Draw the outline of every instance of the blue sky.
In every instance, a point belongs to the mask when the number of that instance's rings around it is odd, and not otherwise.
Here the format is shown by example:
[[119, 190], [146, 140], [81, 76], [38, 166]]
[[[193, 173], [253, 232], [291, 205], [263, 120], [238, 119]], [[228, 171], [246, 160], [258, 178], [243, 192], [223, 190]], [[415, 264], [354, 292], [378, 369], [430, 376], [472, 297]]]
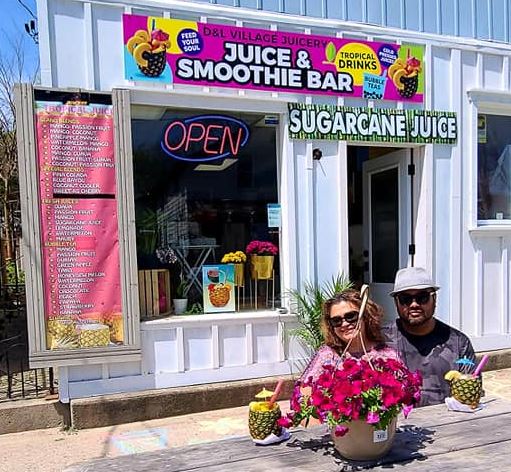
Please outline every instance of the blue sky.
[[[0, 36], [2, 47], [0, 53], [3, 57], [12, 58], [13, 52], [12, 41], [23, 40], [23, 52], [25, 56], [25, 63], [27, 72], [29, 73], [35, 70], [38, 66], [38, 49], [36, 45], [25, 31], [24, 24], [32, 19], [30, 13], [22, 6], [18, 0], [0, 0], [1, 9], [0, 20]], [[20, 0], [35, 14], [37, 14], [36, 7], [36, 0]]]

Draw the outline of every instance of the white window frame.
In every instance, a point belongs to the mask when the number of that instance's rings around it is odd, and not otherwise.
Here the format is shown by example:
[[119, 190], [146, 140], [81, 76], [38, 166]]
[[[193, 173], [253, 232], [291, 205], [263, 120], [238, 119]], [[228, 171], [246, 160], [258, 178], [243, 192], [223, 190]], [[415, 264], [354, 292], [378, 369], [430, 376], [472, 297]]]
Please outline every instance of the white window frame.
[[[133, 160], [131, 129], [131, 106], [150, 106], [179, 109], [201, 113], [205, 111], [243, 112], [277, 115], [280, 120], [276, 132], [277, 202], [281, 204], [281, 227], [279, 233], [280, 290], [282, 298], [286, 289], [298, 287], [295, 238], [296, 228], [294, 209], [295, 194], [294, 181], [294, 160], [291, 156], [292, 152], [289, 145], [287, 115], [287, 101], [279, 97], [265, 97], [246, 94], [240, 97], [212, 92], [194, 92], [178, 89], [171, 92], [167, 90], [150, 90], [137, 87], [113, 88], [113, 102], [118, 103], [118, 97], [123, 97], [122, 106], [124, 110], [124, 132], [125, 146], [123, 150], [124, 161], [129, 168], [123, 168], [125, 173], [121, 179], [130, 181], [131, 191], [125, 194], [133, 213], [129, 215], [129, 221], [134, 221]], [[136, 297], [138, 301], [138, 284], [136, 270], [136, 242], [128, 266], [135, 272], [130, 274], [132, 282], [131, 287], [137, 290]], [[129, 240], [136, 241], [136, 227], [132, 223], [129, 227]], [[279, 316], [278, 310], [274, 316]], [[203, 318], [207, 320], [207, 315]]]
[[499, 91], [491, 91], [478, 89], [474, 89], [467, 92], [468, 97], [470, 104], [468, 116], [471, 133], [470, 138], [470, 177], [470, 211], [471, 215], [470, 218], [469, 231], [473, 233], [494, 233], [511, 232], [511, 218], [503, 220], [491, 219], [487, 219], [481, 220], [477, 219], [478, 179], [478, 144], [477, 119], [479, 114], [498, 115], [511, 117], [511, 93]]
[[[128, 228], [132, 209], [126, 204], [122, 196], [129, 192], [129, 180], [124, 178], [127, 165], [124, 156], [126, 139], [124, 133], [126, 126], [122, 100], [113, 101], [114, 121], [114, 142], [116, 166], [117, 194], [119, 229], [119, 243], [123, 321], [125, 339], [122, 346], [81, 349], [57, 350], [46, 349], [46, 328], [42, 271], [42, 258], [40, 212], [38, 181], [37, 145], [35, 124], [34, 89], [59, 91], [68, 93], [81, 90], [62, 90], [39, 87], [34, 88], [31, 84], [16, 84], [15, 91], [20, 192], [23, 233], [23, 266], [25, 272], [29, 350], [29, 362], [31, 368], [39, 367], [96, 364], [136, 361], [141, 359], [138, 297], [128, 296], [129, 292], [136, 290], [129, 275], [133, 273], [129, 254], [134, 251]], [[91, 91], [97, 96], [102, 92]]]

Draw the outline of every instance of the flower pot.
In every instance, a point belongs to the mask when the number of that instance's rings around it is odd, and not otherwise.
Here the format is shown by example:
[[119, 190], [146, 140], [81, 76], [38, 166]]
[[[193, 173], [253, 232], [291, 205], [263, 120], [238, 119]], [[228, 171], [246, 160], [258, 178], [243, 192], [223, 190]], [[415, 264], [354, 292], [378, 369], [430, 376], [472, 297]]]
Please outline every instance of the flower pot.
[[234, 263], [234, 284], [237, 286], [244, 286], [244, 264], [242, 263]]
[[173, 299], [174, 311], [176, 315], [184, 313], [186, 311], [187, 305], [188, 300], [185, 298], [181, 298], [183, 299], [175, 298], [177, 299]]
[[250, 269], [251, 273], [251, 277], [254, 279], [271, 279], [273, 271], [274, 256], [270, 255], [266, 256], [256, 255], [251, 255], [250, 263], [251, 263]]
[[353, 421], [346, 425], [349, 429], [346, 435], [338, 437], [332, 432], [332, 438], [336, 449], [344, 458], [352, 460], [372, 460], [377, 459], [385, 455], [391, 448], [395, 436], [397, 420], [396, 416], [390, 423], [385, 431], [378, 431], [371, 425], [362, 420]]

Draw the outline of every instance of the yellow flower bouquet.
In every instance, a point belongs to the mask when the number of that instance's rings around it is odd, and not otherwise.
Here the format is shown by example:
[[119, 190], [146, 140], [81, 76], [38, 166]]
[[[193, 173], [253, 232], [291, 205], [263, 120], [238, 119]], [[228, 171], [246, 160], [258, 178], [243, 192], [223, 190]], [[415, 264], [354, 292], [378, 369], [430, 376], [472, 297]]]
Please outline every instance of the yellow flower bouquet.
[[225, 263], [245, 263], [247, 259], [247, 258], [244, 252], [240, 251], [236, 251], [234, 252], [230, 252], [225, 254], [220, 262]]
[[244, 286], [244, 268], [243, 264], [246, 262], [247, 258], [246, 254], [242, 251], [236, 251], [232, 252], [226, 253], [223, 257], [221, 261], [223, 263], [234, 264], [235, 286]]

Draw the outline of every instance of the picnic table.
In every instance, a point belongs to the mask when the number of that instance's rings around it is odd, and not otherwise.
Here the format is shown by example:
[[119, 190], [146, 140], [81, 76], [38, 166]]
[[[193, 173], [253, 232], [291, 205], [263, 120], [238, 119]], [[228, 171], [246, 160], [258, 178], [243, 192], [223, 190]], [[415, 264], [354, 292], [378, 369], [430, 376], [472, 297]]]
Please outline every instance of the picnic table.
[[444, 404], [414, 410], [407, 420], [400, 418], [399, 427], [392, 449], [385, 457], [377, 461], [367, 462], [346, 461], [336, 452], [324, 426], [294, 429], [288, 441], [272, 446], [255, 446], [249, 437], [233, 438], [202, 444], [114, 458], [93, 460], [67, 469], [68, 472], [163, 471], [175, 472], [197, 470], [225, 472], [280, 471], [333, 471], [370, 470], [381, 471], [405, 466], [407, 471], [473, 471], [494, 470], [500, 472], [511, 471], [511, 402], [495, 398], [488, 398], [483, 409], [473, 413], [449, 412]]

